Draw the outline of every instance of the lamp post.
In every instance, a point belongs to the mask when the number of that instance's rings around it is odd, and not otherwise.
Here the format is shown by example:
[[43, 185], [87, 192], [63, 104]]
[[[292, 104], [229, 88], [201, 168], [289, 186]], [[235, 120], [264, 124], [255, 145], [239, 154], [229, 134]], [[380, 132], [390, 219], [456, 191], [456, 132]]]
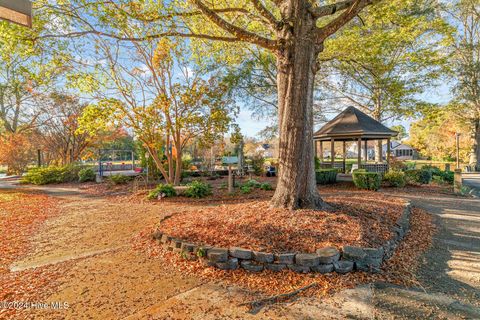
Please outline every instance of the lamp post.
[[459, 141], [460, 133], [456, 132], [458, 133], [455, 133], [456, 143], [456, 169], [460, 169], [460, 163], [459, 156], [460, 158], [459, 145]]
[[6, 20], [14, 23], [28, 27], [32, 28], [32, 3], [28, 0], [0, 0], [0, 19]]

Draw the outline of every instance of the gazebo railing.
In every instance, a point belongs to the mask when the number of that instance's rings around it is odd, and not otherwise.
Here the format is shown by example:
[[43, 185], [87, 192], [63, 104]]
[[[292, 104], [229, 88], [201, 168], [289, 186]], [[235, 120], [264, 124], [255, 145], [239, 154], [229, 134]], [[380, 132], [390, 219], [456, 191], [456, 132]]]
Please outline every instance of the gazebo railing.
[[[364, 164], [363, 162], [360, 166], [360, 169], [365, 169], [369, 172], [376, 172], [384, 174], [388, 171], [389, 167], [390, 166], [386, 163], [381, 163], [377, 164], [371, 163]], [[320, 163], [320, 168], [325, 169], [330, 168], [334, 168], [341, 169], [342, 172], [347, 173], [346, 170], [345, 166], [349, 166], [343, 162], [334, 162], [332, 167], [332, 162], [322, 162], [324, 163]], [[353, 165], [355, 169], [356, 164], [350, 164], [349, 168]]]

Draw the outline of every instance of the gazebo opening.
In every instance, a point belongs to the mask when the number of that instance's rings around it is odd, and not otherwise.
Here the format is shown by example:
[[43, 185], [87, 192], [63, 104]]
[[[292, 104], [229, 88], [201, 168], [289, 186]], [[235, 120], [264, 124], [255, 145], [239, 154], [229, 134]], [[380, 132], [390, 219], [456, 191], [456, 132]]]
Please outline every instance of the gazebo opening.
[[[320, 159], [320, 164], [322, 168], [341, 168], [343, 173], [350, 173], [351, 170], [347, 170], [347, 143], [354, 143], [353, 148], [356, 154], [356, 162], [352, 164], [352, 170], [356, 168], [365, 169], [372, 172], [384, 172], [388, 171], [390, 159], [390, 139], [399, 133], [388, 128], [376, 120], [355, 108], [350, 106], [326, 124], [314, 134], [315, 155]], [[381, 154], [373, 157], [379, 160], [369, 161], [368, 142], [370, 141], [380, 142], [375, 150]], [[335, 142], [342, 142], [342, 157], [341, 161], [336, 161]], [[386, 150], [385, 157], [383, 156], [382, 143], [386, 139]]]

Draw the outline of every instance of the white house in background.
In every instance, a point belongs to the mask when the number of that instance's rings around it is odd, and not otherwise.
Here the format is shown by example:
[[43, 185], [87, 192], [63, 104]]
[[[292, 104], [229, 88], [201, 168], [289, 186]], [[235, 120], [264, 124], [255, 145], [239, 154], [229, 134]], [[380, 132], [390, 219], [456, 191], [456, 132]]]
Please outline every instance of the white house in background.
[[419, 155], [417, 150], [410, 146], [397, 141], [392, 141], [391, 144], [391, 152], [394, 157], [400, 160], [415, 160], [419, 159]]
[[[402, 143], [398, 141], [391, 141], [390, 144], [391, 151], [391, 155], [400, 160], [415, 160], [419, 159], [419, 155], [417, 150], [408, 145]], [[367, 155], [369, 160], [375, 160], [375, 141], [369, 141], [367, 145]], [[347, 158], [355, 158], [357, 155], [357, 143], [349, 143], [347, 150]], [[382, 155], [385, 160], [386, 157], [387, 144], [382, 144]], [[330, 150], [324, 150], [324, 157], [330, 157]], [[364, 144], [362, 144], [362, 157]]]
[[265, 143], [263, 144], [262, 144], [255, 149], [255, 152], [265, 158], [271, 158], [274, 156], [273, 151], [274, 153], [273, 146], [270, 144]]

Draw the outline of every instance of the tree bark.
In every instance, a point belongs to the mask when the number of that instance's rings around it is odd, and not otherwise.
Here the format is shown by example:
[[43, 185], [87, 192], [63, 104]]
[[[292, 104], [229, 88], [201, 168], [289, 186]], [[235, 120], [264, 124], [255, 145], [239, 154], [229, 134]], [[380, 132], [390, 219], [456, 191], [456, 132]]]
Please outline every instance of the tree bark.
[[472, 147], [470, 155], [470, 159], [469, 164], [475, 166], [478, 171], [480, 168], [480, 119], [475, 119], [473, 122], [473, 132], [472, 130], [473, 142]]
[[379, 163], [381, 163], [383, 160], [382, 152], [383, 154], [382, 145], [382, 140], [378, 140], [376, 144], [375, 145], [375, 161]]
[[282, 50], [277, 51], [277, 75], [279, 120], [279, 167], [276, 191], [271, 201], [271, 205], [275, 207], [293, 209], [303, 208], [320, 209], [326, 207], [318, 192], [315, 179], [314, 155], [313, 146], [313, 97], [314, 79], [316, 71], [316, 58], [321, 49], [315, 42], [314, 34], [315, 22], [303, 2], [298, 1], [283, 9], [291, 12], [293, 25], [290, 29], [281, 31], [280, 38], [286, 39], [286, 44]]

